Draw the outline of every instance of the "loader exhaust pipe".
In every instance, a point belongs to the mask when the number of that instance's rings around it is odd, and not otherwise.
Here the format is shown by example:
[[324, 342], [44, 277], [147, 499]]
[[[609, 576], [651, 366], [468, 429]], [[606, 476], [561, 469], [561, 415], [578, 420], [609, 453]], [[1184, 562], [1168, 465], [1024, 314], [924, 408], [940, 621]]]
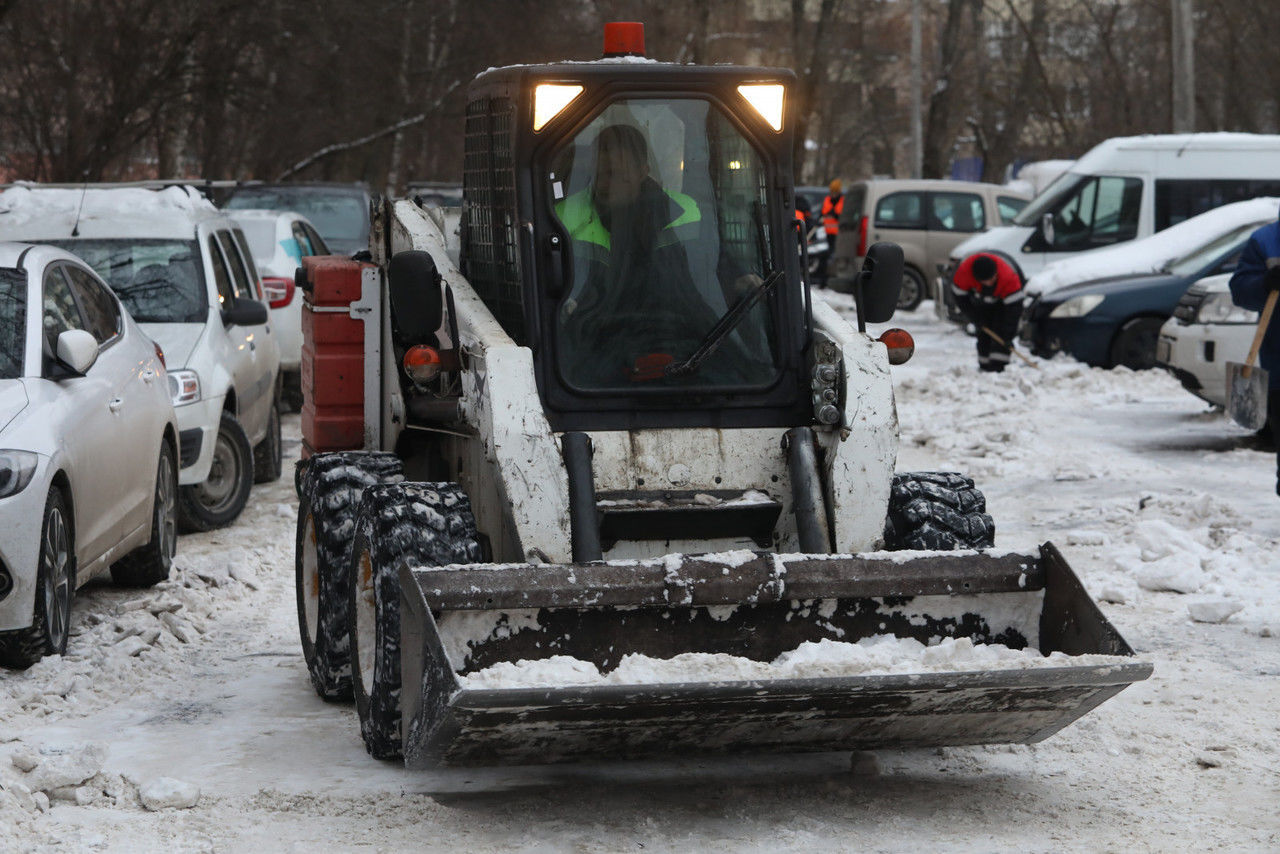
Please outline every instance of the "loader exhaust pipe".
[[796, 427], [787, 431], [783, 440], [783, 448], [787, 452], [789, 472], [792, 489], [793, 506], [801, 552], [809, 554], [824, 554], [833, 551], [826, 521], [825, 501], [818, 471], [812, 430], [807, 427]]

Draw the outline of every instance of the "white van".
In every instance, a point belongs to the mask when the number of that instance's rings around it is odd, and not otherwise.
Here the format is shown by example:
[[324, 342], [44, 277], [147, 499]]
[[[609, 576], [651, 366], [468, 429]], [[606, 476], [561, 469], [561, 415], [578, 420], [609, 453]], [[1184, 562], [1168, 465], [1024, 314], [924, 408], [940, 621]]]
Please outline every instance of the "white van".
[[996, 228], [968, 239], [953, 250], [941, 286], [950, 281], [950, 273], [963, 258], [980, 251], [999, 253], [1014, 261], [1027, 278], [1050, 263], [1075, 253], [1145, 237], [1223, 204], [1261, 196], [1280, 195], [1280, 135], [1208, 133], [1114, 138], [1095, 146], [1017, 215], [1012, 225]]

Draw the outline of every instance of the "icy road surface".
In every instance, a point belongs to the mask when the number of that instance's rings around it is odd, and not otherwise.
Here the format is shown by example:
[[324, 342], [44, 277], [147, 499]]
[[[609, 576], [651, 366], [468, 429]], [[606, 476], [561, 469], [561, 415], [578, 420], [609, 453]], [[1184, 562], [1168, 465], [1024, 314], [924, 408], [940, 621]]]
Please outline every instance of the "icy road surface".
[[[0, 849], [7, 851], [716, 851], [1280, 851], [1280, 500], [1273, 494], [1273, 457], [1163, 374], [1097, 371], [1063, 359], [1032, 369], [1016, 361], [1004, 376], [979, 375], [970, 337], [934, 320], [927, 304], [896, 322], [917, 336], [917, 356], [894, 371], [903, 438], [898, 469], [967, 470], [986, 492], [1002, 549], [1056, 542], [1120, 631], [1156, 672], [1039, 746], [934, 750], [792, 756], [411, 773], [365, 756], [351, 706], [323, 704], [311, 691], [299, 650], [293, 592], [294, 497], [289, 479], [257, 488], [239, 523], [226, 531], [181, 537], [174, 581], [153, 591], [123, 591], [98, 583], [77, 596], [70, 652], [21, 674], [0, 673]], [[298, 418], [286, 418], [287, 453], [298, 453]]]

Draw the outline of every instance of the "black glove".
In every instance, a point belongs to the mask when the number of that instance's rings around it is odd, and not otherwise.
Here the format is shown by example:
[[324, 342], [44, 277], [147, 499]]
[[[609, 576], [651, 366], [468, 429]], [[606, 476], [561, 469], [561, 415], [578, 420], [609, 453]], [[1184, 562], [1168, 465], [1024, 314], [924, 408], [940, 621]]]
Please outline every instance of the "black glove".
[[1280, 291], [1280, 265], [1272, 266], [1267, 269], [1263, 279], [1264, 285], [1269, 291]]

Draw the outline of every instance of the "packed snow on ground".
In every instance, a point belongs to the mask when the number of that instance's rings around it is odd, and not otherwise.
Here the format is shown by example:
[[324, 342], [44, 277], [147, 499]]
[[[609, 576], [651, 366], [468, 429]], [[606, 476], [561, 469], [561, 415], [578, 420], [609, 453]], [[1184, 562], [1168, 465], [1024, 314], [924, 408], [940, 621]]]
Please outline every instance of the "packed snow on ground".
[[[1163, 373], [1095, 370], [1063, 358], [990, 376], [977, 373], [973, 339], [934, 318], [928, 303], [894, 321], [917, 337], [915, 358], [894, 370], [902, 435], [898, 469], [970, 472], [986, 493], [1000, 549], [1033, 550], [1045, 540], [1057, 544], [1105, 615], [1155, 672], [1039, 744], [833, 754], [700, 758], [542, 767], [446, 769], [415, 773], [365, 755], [351, 704], [321, 702], [310, 688], [297, 639], [293, 552], [296, 504], [289, 478], [256, 488], [242, 519], [226, 530], [182, 537], [174, 577], [151, 591], [122, 590], [97, 582], [77, 594], [69, 653], [21, 673], [0, 673], [0, 849], [7, 851], [673, 851], [1280, 851], [1280, 775], [1275, 758], [1280, 731], [1280, 500], [1274, 493], [1274, 456]], [[286, 417], [286, 454], [298, 454], [299, 418]], [[828, 298], [841, 312], [851, 310], [847, 298]]]
[[1075, 254], [1052, 263], [1030, 277], [1025, 288], [1030, 293], [1048, 293], [1067, 286], [1112, 276], [1158, 273], [1165, 264], [1180, 258], [1220, 237], [1249, 226], [1260, 226], [1275, 220], [1280, 209], [1280, 199], [1265, 197], [1229, 204], [1210, 210], [1142, 239]]

